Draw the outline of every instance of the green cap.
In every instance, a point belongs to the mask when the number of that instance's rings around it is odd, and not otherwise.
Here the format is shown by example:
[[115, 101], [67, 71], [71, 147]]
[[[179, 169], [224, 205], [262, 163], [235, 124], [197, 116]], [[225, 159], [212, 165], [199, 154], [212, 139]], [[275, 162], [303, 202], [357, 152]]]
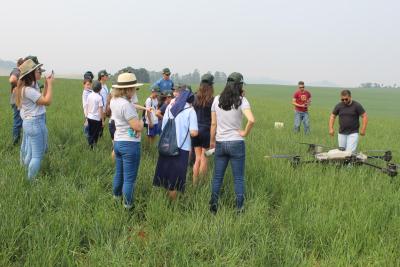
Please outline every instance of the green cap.
[[171, 72], [169, 68], [164, 68], [162, 71], [163, 74], [171, 74]]
[[[23, 62], [30, 59], [36, 64], [38, 65], [41, 64], [38, 60], [39, 59], [35, 56], [30, 55], [24, 58], [22, 63], [20, 64], [22, 65]], [[40, 68], [40, 70], [42, 73], [46, 71], [44, 70], [46, 69]]]
[[105, 76], [109, 76], [109, 72], [108, 74], [106, 70], [100, 70], [98, 73], [98, 78], [100, 81], [101, 77]]
[[212, 85], [214, 82], [214, 76], [212, 74], [206, 73], [208, 74], [204, 74], [201, 78], [201, 83], [206, 83], [210, 85]]
[[167, 97], [173, 97], [173, 91], [171, 90], [167, 90], [163, 92], [162, 91], [161, 95]]
[[243, 75], [237, 72], [234, 72], [230, 74], [227, 79], [227, 82], [241, 83], [245, 82], [243, 80]]
[[151, 92], [155, 92], [159, 93], [160, 91], [160, 89], [158, 85], [156, 85], [151, 88]]

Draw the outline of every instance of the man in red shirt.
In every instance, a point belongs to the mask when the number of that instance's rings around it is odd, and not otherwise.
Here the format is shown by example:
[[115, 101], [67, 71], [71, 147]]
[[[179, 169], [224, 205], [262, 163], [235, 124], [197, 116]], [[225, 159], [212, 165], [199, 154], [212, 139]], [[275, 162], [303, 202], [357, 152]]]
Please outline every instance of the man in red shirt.
[[298, 90], [294, 93], [292, 103], [295, 108], [295, 112], [294, 129], [295, 132], [300, 132], [300, 127], [302, 121], [303, 123], [305, 135], [310, 133], [310, 124], [309, 120], [308, 107], [310, 106], [311, 100], [311, 94], [306, 89], [305, 91], [305, 86], [303, 81], [299, 81], [298, 84]]

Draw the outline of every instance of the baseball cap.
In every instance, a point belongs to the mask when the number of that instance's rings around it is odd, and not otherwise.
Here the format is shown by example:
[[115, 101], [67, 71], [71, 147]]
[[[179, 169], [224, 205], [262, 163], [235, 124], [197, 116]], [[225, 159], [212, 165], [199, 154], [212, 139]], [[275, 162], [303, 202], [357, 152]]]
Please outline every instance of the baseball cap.
[[155, 86], [151, 88], [151, 92], [158, 92], [159, 94], [160, 90], [159, 86], [155, 85], [157, 86]]
[[166, 90], [168, 91], [163, 91], [165, 92], [161, 93], [162, 96], [169, 97], [173, 97], [173, 91], [171, 90]]
[[171, 72], [169, 68], [164, 68], [162, 71], [163, 74], [171, 74]]
[[241, 83], [245, 82], [243, 80], [243, 76], [242, 74], [237, 72], [234, 72], [230, 74], [227, 79], [227, 82]]
[[98, 79], [99, 79], [104, 76], [109, 76], [109, 72], [108, 74], [106, 70], [100, 70], [98, 73]]
[[[42, 65], [38, 60], [39, 59], [35, 56], [30, 55], [26, 57], [22, 60], [25, 61], [26, 61], [30, 59], [31, 60], [37, 65], [41, 64]], [[40, 67], [40, 72], [42, 72], [42, 73], [46, 71], [46, 70]]]
[[206, 73], [208, 74], [204, 74], [201, 78], [201, 83], [206, 83], [210, 85], [212, 85], [214, 82], [214, 76], [212, 74]]

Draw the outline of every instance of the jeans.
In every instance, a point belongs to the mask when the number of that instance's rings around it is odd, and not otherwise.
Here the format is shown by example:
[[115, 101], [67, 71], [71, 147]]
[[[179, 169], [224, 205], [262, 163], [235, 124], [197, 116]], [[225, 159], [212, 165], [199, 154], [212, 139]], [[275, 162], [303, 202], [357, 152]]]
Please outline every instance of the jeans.
[[11, 106], [13, 110], [13, 127], [12, 131], [13, 141], [14, 144], [18, 142], [19, 141], [23, 122], [20, 116], [20, 112], [15, 104], [12, 104]]
[[48, 135], [48, 131], [45, 122], [46, 118], [44, 114], [35, 117], [23, 120], [23, 128], [24, 134], [23, 143], [21, 146], [21, 161], [28, 169], [28, 179], [31, 180], [36, 177], [40, 169], [41, 162], [45, 153], [47, 149]]
[[352, 134], [347, 135], [343, 134], [338, 134], [338, 141], [339, 147], [345, 148], [346, 151], [356, 152], [357, 147], [358, 143], [359, 135], [358, 133], [354, 133]]
[[115, 160], [116, 164], [116, 170], [113, 182], [113, 195], [116, 197], [124, 196], [124, 205], [127, 209], [132, 207], [134, 187], [138, 172], [140, 160], [140, 155], [141, 151], [140, 142], [126, 141], [115, 141], [114, 144]]
[[210, 204], [216, 206], [217, 206], [221, 185], [222, 187], [225, 172], [229, 161], [231, 162], [231, 166], [234, 179], [234, 186], [236, 197], [236, 207], [242, 210], [244, 202], [245, 186], [244, 182], [245, 160], [245, 145], [244, 141], [225, 141], [223, 142], [216, 142], [214, 162], [214, 174], [212, 182], [212, 191]]
[[310, 127], [309, 116], [308, 112], [305, 112], [295, 111], [294, 127], [294, 131], [299, 133], [300, 129], [301, 122], [303, 122], [304, 130], [305, 133], [308, 134], [310, 133]]

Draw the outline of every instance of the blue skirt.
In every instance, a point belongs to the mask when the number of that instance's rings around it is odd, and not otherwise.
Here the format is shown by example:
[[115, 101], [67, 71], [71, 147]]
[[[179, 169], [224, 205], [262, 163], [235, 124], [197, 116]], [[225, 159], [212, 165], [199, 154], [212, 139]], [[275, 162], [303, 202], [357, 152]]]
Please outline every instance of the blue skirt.
[[159, 156], [153, 181], [153, 186], [163, 187], [171, 191], [176, 191], [184, 192], [185, 188], [186, 176], [188, 164], [189, 151], [179, 149], [179, 156], [167, 156], [159, 155]]

